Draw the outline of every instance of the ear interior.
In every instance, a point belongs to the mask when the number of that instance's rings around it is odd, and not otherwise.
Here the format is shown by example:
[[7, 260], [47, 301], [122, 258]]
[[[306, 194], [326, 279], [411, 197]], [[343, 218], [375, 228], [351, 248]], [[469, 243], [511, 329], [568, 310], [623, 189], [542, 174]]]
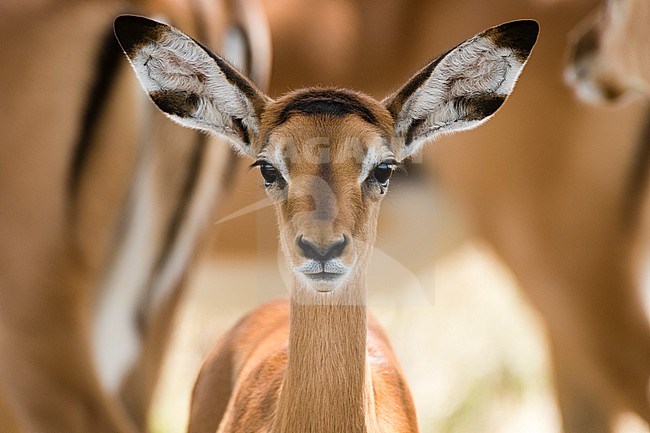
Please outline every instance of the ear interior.
[[142, 17], [126, 15], [117, 17], [114, 24], [115, 33], [144, 89], [159, 108], [174, 121], [184, 126], [227, 137], [237, 151], [252, 155], [251, 140], [259, 133], [259, 118], [268, 100], [250, 81], [224, 60], [193, 39], [171, 26]]
[[439, 57], [420, 71], [397, 92], [383, 101], [395, 120], [395, 130], [398, 136], [404, 140], [403, 157], [408, 156], [417, 151], [425, 143], [443, 134], [474, 128], [488, 120], [502, 105], [512, 90], [535, 44], [539, 30], [538, 22], [531, 20], [521, 20], [504, 24], [487, 30], [471, 38]]

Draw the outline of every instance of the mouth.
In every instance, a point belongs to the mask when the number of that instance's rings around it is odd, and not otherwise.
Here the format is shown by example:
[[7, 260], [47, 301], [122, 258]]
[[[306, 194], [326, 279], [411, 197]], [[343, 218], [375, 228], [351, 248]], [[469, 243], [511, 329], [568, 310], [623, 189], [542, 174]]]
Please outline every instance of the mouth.
[[349, 269], [337, 260], [332, 260], [324, 262], [311, 260], [302, 263], [293, 269], [305, 279], [309, 286], [319, 292], [330, 292], [340, 285], [345, 278]]
[[322, 282], [332, 282], [338, 279], [344, 275], [342, 273], [338, 273], [326, 272], [325, 271], [321, 272], [308, 274], [305, 274], [306, 277], [315, 281]]

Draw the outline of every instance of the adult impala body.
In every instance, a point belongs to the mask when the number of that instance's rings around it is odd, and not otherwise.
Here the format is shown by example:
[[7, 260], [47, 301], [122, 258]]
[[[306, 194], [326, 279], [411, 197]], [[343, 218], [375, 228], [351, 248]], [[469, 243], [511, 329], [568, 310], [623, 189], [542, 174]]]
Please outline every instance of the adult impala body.
[[[606, 1], [602, 2], [573, 32], [571, 40], [571, 49], [565, 77], [578, 96], [589, 102], [602, 104], [619, 100], [632, 96], [640, 97], [648, 101], [650, 92], [650, 2], [642, 0]], [[631, 158], [621, 202], [619, 229], [623, 240], [631, 251], [629, 267], [625, 270], [633, 291], [616, 293], [641, 305], [640, 295], [643, 290], [649, 290], [648, 281], [643, 279], [650, 265], [650, 200], [648, 196], [650, 175], [650, 117], [646, 116], [645, 129], [638, 138], [634, 152]], [[637, 316], [635, 329], [630, 329], [630, 333], [640, 336], [637, 351], [646, 354], [635, 362], [631, 353], [621, 353], [617, 375], [613, 368], [609, 377], [629, 377], [627, 386], [618, 379], [612, 380], [615, 390], [627, 404], [621, 405], [623, 410], [634, 410], [650, 424], [650, 357], [648, 353], [650, 345], [650, 327], [647, 312], [639, 314], [636, 308], [631, 313], [632, 317]]]
[[204, 41], [234, 48], [229, 54], [264, 85], [268, 75], [268, 35], [256, 1], [217, 1], [179, 2], [155, 1], [68, 1], [6, 2], [0, 6], [0, 34], [3, 41], [0, 74], [3, 99], [0, 126], [0, 313], [0, 411], [13, 414], [0, 417], [0, 431], [15, 431], [16, 425], [30, 432], [131, 432], [145, 430], [147, 412], [187, 270], [206, 232], [206, 222], [225, 189], [221, 176], [229, 170], [230, 157], [226, 146], [170, 124], [152, 108], [142, 104], [139, 91], [112, 33], [114, 15], [136, 9], [181, 23]]
[[276, 100], [269, 99], [225, 61], [174, 28], [141, 17], [123, 16], [115, 21], [116, 34], [147, 94], [166, 115], [182, 125], [227, 137], [238, 152], [252, 158], [260, 168], [269, 197], [275, 203], [283, 252], [293, 272], [290, 303], [273, 303], [254, 311], [225, 336], [203, 367], [194, 392], [189, 432], [288, 432], [341, 433], [416, 432], [418, 428], [410, 394], [383, 333], [375, 323], [368, 328], [366, 308], [366, 267], [375, 238], [379, 204], [387, 189], [393, 168], [440, 134], [474, 128], [495, 114], [512, 90], [537, 38], [538, 27], [535, 21], [516, 21], [492, 28], [464, 42], [426, 66], [393, 95], [381, 102], [360, 93], [336, 88], [310, 88], [292, 92]]

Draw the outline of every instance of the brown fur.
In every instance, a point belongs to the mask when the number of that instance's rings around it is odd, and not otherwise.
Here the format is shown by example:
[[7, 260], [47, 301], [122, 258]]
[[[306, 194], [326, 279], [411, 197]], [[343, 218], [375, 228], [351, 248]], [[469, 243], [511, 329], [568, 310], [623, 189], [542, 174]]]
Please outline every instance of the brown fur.
[[[102, 101], [92, 101], [91, 87], [97, 78], [97, 63], [115, 15], [129, 10], [163, 15], [218, 47], [223, 29], [233, 16], [226, 1], [176, 2], [153, 0], [149, 1], [56, 1], [31, 2], [28, 9], [0, 13], [0, 34], [3, 40], [3, 66], [0, 70], [5, 110], [0, 123], [4, 143], [0, 150], [0, 292], [0, 401], [7, 400], [12, 416], [0, 416], [0, 431], [13, 431], [16, 423], [26, 431], [83, 433], [88, 432], [132, 433], [146, 429], [147, 413], [184, 282], [182, 275], [189, 265], [183, 262], [180, 279], [172, 283], [167, 297], [154, 303], [149, 292], [163, 270], [179, 236], [191, 237], [191, 258], [205, 237], [185, 232], [190, 221], [203, 228], [215, 204], [221, 201], [224, 183], [221, 176], [229, 172], [231, 153], [223, 143], [205, 143], [205, 137], [170, 124], [151, 106], [144, 107], [127, 63], [122, 57]], [[157, 216], [152, 228], [153, 269], [140, 294], [138, 308], [128, 320], [137, 328], [140, 351], [116, 392], [110, 394], [100, 385], [91, 349], [91, 329], [103, 301], [101, 287], [125, 240], [131, 217], [133, 186], [145, 166], [152, 168], [144, 177], [153, 185], [148, 194]], [[84, 112], [91, 105], [101, 106], [89, 136], [87, 152], [76, 174], [76, 192], [70, 195], [68, 187]]]
[[[0, 70], [6, 107], [13, 107], [0, 121], [0, 130], [6, 145], [0, 146], [0, 229], [3, 240], [0, 252], [0, 345], [0, 383], [19, 421], [27, 431], [110, 431], [134, 432], [127, 418], [102, 392], [93, 371], [89, 348], [87, 315], [92, 306], [93, 292], [82, 287], [88, 280], [88, 274], [77, 270], [85, 264], [71, 250], [72, 233], [67, 224], [67, 170], [84, 98], [84, 91], [92, 80], [92, 58], [83, 47], [97, 47], [106, 30], [105, 19], [118, 12], [117, 3], [92, 4], [72, 2], [44, 15], [37, 13], [2, 22], [0, 31], [5, 42], [3, 66]], [[103, 232], [94, 234], [99, 249], [103, 246]], [[10, 431], [4, 424], [5, 418], [0, 418], [0, 431]], [[47, 80], [40, 75], [42, 70], [48, 70]], [[95, 253], [86, 260], [94, 260]]]
[[[374, 406], [382, 431], [401, 432], [417, 432], [417, 424], [412, 399], [385, 335], [374, 321], [369, 320], [367, 342], [363, 342], [365, 331], [353, 338], [350, 326], [355, 323], [365, 327], [365, 308], [350, 306], [291, 306], [296, 312], [291, 326], [313, 335], [316, 330], [322, 330], [333, 346], [324, 354], [312, 353], [293, 347], [296, 358], [292, 364], [288, 363], [288, 353], [291, 349], [290, 336], [289, 302], [275, 301], [250, 312], [242, 321], [226, 334], [206, 359], [196, 383], [192, 399], [189, 433], [215, 432], [223, 418], [220, 431], [245, 433], [274, 431], [295, 432], [348, 432], [375, 431], [363, 429], [366, 408], [361, 390], [365, 386], [363, 373], [365, 354], [356, 352], [356, 360], [361, 360], [362, 364], [354, 364], [339, 344], [347, 342], [357, 350], [367, 345], [373, 392]], [[278, 397], [283, 391], [294, 396], [282, 414], [278, 414]], [[271, 429], [274, 420], [281, 417], [292, 420], [276, 430]], [[296, 385], [282, 387], [284, 380], [299, 380]], [[343, 382], [333, 383], [333, 377], [340, 377]], [[295, 379], [288, 379], [287, 374], [295, 375]], [[345, 396], [357, 399], [346, 401]], [[327, 388], [327, 384], [333, 384], [333, 388]]]

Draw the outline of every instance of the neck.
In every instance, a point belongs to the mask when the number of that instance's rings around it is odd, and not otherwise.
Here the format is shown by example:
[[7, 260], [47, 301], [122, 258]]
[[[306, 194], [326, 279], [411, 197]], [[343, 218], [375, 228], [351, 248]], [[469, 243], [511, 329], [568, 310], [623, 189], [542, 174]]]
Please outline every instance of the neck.
[[374, 430], [374, 405], [372, 385], [366, 354], [367, 317], [366, 312], [366, 288], [365, 275], [359, 275], [330, 293], [318, 293], [306, 287], [294, 278], [291, 301], [288, 365], [278, 403], [278, 408], [273, 429], [274, 433], [306, 432], [315, 433], [364, 433]]

